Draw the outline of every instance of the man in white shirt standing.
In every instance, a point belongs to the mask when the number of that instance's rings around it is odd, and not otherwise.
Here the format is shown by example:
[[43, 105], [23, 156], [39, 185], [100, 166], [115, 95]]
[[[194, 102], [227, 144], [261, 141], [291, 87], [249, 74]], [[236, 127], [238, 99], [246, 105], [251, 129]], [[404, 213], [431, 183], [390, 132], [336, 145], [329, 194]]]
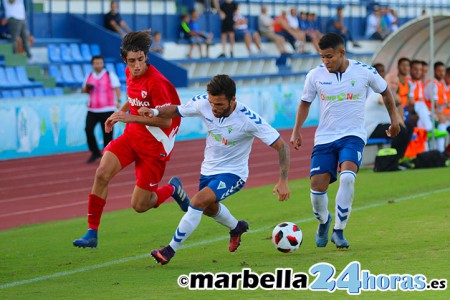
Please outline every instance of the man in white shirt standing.
[[[5, 12], [5, 18], [7, 21], [8, 26], [11, 37], [11, 41], [13, 45], [15, 53], [17, 46], [17, 41], [20, 35], [22, 41], [24, 50], [28, 58], [31, 58], [31, 55], [28, 38], [28, 32], [26, 18], [25, 8], [23, 0], [3, 0], [3, 5]], [[1, 23], [4, 23], [3, 19]]]
[[217, 222], [229, 228], [230, 232], [229, 251], [234, 252], [240, 246], [241, 236], [250, 227], [246, 221], [238, 221], [221, 202], [244, 187], [248, 174], [248, 160], [254, 138], [257, 137], [278, 152], [280, 171], [280, 177], [273, 190], [273, 194], [278, 194], [278, 201], [287, 201], [291, 195], [288, 185], [288, 176], [290, 160], [289, 155], [289, 148], [278, 132], [256, 113], [241, 103], [237, 102], [235, 97], [236, 89], [235, 82], [227, 75], [216, 75], [207, 85], [207, 94], [197, 96], [184, 105], [178, 106], [170, 105], [155, 109], [141, 108], [139, 114], [150, 117], [158, 116], [162, 118], [185, 117], [200, 117], [203, 121], [208, 130], [201, 172], [199, 191], [192, 198], [186, 213], [181, 220], [169, 245], [160, 249], [151, 251], [153, 258], [162, 265], [167, 264], [181, 245], [199, 225], [203, 213], [212, 218]]
[[344, 238], [343, 231], [346, 226], [352, 207], [356, 175], [362, 160], [362, 155], [367, 136], [364, 126], [364, 109], [369, 87], [383, 96], [384, 103], [389, 113], [391, 124], [386, 133], [391, 137], [395, 137], [400, 131], [398, 114], [393, 96], [385, 81], [374, 68], [361, 62], [345, 58], [344, 41], [340, 36], [334, 33], [329, 33], [320, 38], [319, 45], [322, 64], [310, 71], [307, 75], [301, 101], [297, 112], [295, 125], [291, 137], [291, 142], [298, 151], [302, 144], [301, 128], [308, 115], [311, 103], [318, 97], [320, 104], [320, 113], [319, 124], [315, 134], [315, 139], [311, 162], [310, 177], [311, 182], [310, 195], [314, 214], [319, 221], [319, 225], [316, 235], [316, 247], [325, 247], [328, 242], [328, 233], [332, 220], [331, 216], [328, 210], [328, 200], [327, 191], [329, 184], [337, 180], [337, 165], [340, 171], [339, 188], [336, 196], [335, 211], [335, 223], [331, 240], [339, 248], [349, 248], [349, 242]]

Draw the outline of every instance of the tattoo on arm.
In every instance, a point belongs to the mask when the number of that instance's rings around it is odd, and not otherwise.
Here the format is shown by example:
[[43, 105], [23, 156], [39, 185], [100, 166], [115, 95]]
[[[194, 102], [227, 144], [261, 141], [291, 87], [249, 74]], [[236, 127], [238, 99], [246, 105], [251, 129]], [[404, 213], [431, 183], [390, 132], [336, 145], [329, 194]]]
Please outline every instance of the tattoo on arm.
[[279, 155], [280, 173], [280, 177], [283, 179], [287, 179], [288, 177], [290, 166], [290, 153], [288, 145], [283, 141], [282, 146], [277, 150]]

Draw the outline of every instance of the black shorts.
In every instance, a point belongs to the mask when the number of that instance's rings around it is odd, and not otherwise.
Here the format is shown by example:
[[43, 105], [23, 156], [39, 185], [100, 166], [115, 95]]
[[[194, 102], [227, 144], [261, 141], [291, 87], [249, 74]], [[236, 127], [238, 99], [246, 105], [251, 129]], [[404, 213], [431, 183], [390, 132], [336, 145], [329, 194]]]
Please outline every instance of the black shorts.
[[221, 24], [221, 33], [234, 32], [234, 21], [231, 21], [223, 20]]

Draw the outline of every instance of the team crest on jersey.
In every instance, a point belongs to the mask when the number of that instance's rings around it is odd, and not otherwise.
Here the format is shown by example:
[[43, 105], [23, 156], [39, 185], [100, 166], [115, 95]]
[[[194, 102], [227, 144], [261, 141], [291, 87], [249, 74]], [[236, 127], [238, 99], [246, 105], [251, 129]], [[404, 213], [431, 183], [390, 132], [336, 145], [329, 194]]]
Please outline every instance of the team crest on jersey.
[[217, 190], [221, 189], [225, 189], [226, 187], [226, 186], [225, 182], [221, 181], [220, 180], [219, 186], [218, 184]]
[[230, 126], [227, 128], [228, 130], [229, 135], [232, 131], [234, 129]]
[[147, 96], [147, 91], [141, 91], [141, 95], [143, 99], [144, 97], [144, 100]]
[[354, 87], [356, 82], [356, 80], [352, 79], [350, 82], [352, 87]]

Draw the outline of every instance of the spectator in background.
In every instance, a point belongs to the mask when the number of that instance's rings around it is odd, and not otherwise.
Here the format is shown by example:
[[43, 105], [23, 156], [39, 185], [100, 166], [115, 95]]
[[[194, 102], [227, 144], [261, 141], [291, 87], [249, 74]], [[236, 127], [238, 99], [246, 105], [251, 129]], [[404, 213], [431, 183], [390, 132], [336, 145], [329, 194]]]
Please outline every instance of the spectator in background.
[[422, 60], [421, 62], [422, 66], [422, 71], [421, 80], [424, 84], [426, 82], [428, 74], [428, 63]]
[[206, 33], [200, 30], [198, 22], [198, 12], [195, 10], [190, 11], [190, 16], [184, 15], [181, 16], [180, 34], [180, 38], [189, 41], [190, 45], [189, 51], [187, 55], [188, 58], [192, 58], [192, 52], [195, 45], [198, 45], [200, 57], [203, 57], [202, 45], [204, 44], [206, 47], [206, 57], [209, 57], [209, 47], [212, 43], [213, 33]]
[[235, 42], [234, 27], [234, 15], [237, 8], [237, 3], [231, 0], [225, 0], [219, 6], [219, 0], [214, 0], [214, 5], [218, 12], [221, 19], [221, 32], [222, 52], [219, 56], [219, 58], [226, 57], [226, 50], [227, 36], [230, 41], [230, 57], [234, 57], [234, 46]]
[[398, 23], [398, 16], [396, 12], [393, 8], [387, 7], [385, 17], [388, 21], [389, 19], [390, 29], [391, 33], [396, 31], [399, 28]]
[[[371, 92], [367, 98], [365, 105], [365, 127], [368, 138], [392, 138], [386, 134], [392, 121], [391, 120], [389, 114], [385, 106], [382, 95], [378, 93]], [[403, 158], [412, 135], [413, 130], [413, 126], [408, 126], [399, 116], [400, 130], [398, 135], [392, 139], [392, 148], [396, 149], [398, 161]], [[400, 98], [396, 92], [398, 88], [398, 79], [396, 75], [392, 74], [388, 74], [385, 78], [390, 90], [393, 92], [395, 103], [397, 107], [401, 108]]]
[[264, 6], [261, 6], [261, 13], [258, 17], [258, 29], [262, 37], [266, 38], [274, 43], [281, 54], [287, 53], [285, 46], [285, 40], [283, 36], [279, 35], [274, 32], [274, 22], [272, 18], [267, 14], [267, 6], [262, 5]]
[[19, 36], [21, 38], [23, 50], [26, 54], [29, 59], [32, 57], [30, 49], [29, 38], [24, 1], [22, 0], [3, 0], [3, 6], [5, 13], [5, 18], [1, 22], [3, 26], [8, 25], [9, 33], [11, 37], [11, 41], [13, 45], [14, 50], [17, 54], [18, 46], [17, 48]]
[[118, 2], [116, 1], [111, 1], [110, 5], [111, 9], [104, 17], [104, 25], [107, 29], [120, 34], [123, 38], [127, 33], [132, 32], [124, 20], [122, 18], [118, 11]]
[[86, 125], [85, 129], [88, 147], [91, 153], [90, 157], [87, 161], [87, 163], [92, 163], [103, 156], [100, 151], [94, 134], [94, 130], [97, 124], [100, 123], [102, 129], [104, 144], [105, 148], [113, 138], [113, 132], [105, 132], [105, 123], [106, 121], [116, 109], [120, 107], [121, 92], [120, 87], [120, 81], [115, 73], [107, 71], [104, 66], [104, 58], [101, 56], [92, 56], [91, 63], [93, 68], [93, 72], [87, 75], [82, 86], [82, 92], [89, 94], [88, 110], [86, 118]]
[[164, 46], [162, 40], [161, 34], [159, 31], [155, 31], [154, 33], [153, 31], [153, 41], [151, 46], [150, 47], [150, 52], [154, 54], [157, 54], [161, 56], [164, 54]]
[[291, 29], [295, 31], [300, 36], [305, 36], [305, 41], [307, 42], [311, 42], [314, 46], [317, 52], [319, 51], [318, 42], [319, 38], [320, 40], [320, 35], [312, 28], [313, 24], [312, 25], [308, 19], [306, 22], [306, 28], [301, 28], [300, 25], [299, 19], [297, 15], [297, 11], [295, 8], [291, 8], [290, 13], [286, 15], [286, 18], [289, 25]]
[[376, 63], [372, 66], [375, 68], [382, 78], [384, 78], [386, 74], [385, 70], [385, 66], [381, 63]]
[[274, 22], [274, 29], [275, 33], [280, 35], [284, 37], [291, 45], [294, 51], [301, 53], [305, 52], [304, 48], [306, 41], [306, 35], [304, 31], [298, 30], [292, 28], [288, 21], [287, 17], [287, 13], [284, 9], [279, 16], [275, 17]]
[[379, 7], [375, 6], [373, 12], [367, 16], [366, 34], [366, 38], [373, 40], [384, 40], [385, 36], [381, 26], [381, 12]]
[[360, 46], [358, 43], [353, 40], [351, 33], [346, 27], [344, 23], [344, 16], [343, 14], [344, 10], [344, 6], [341, 5], [337, 7], [337, 12], [336, 16], [328, 21], [327, 26], [327, 32], [331, 32], [335, 33], [339, 35], [344, 39], [346, 45], [349, 40], [353, 45], [353, 47], [355, 47], [359, 48]]
[[244, 40], [245, 44], [250, 56], [256, 55], [252, 52], [251, 48], [252, 40], [258, 50], [257, 55], [263, 55], [264, 53], [262, 49], [262, 45], [261, 40], [259, 33], [248, 28], [248, 20], [244, 16], [240, 14], [238, 9], [238, 5], [236, 5], [236, 9], [234, 17], [235, 39], [237, 41]]

